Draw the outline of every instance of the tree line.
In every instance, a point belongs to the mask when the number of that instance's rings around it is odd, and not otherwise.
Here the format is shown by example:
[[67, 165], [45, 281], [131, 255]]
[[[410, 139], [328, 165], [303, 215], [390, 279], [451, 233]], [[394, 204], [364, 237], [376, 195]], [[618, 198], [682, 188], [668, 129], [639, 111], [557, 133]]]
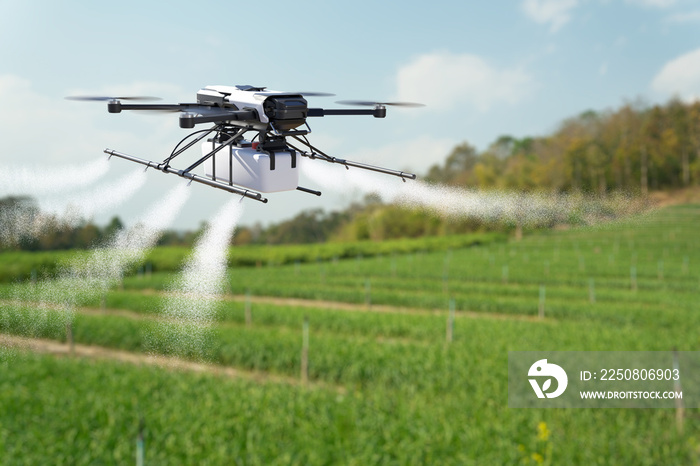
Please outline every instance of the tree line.
[[[69, 221], [59, 216], [42, 212], [34, 199], [28, 196], [8, 196], [0, 200], [0, 251], [7, 250], [45, 251], [50, 250], [87, 249], [108, 243], [125, 226], [119, 217], [115, 216], [105, 226], [98, 226], [94, 222], [83, 219], [73, 219]], [[204, 225], [199, 230], [182, 232], [171, 230], [164, 231], [159, 240], [158, 245], [192, 246], [203, 229]]]
[[688, 104], [674, 98], [665, 105], [644, 106], [640, 103], [627, 103], [616, 110], [597, 112], [590, 110], [564, 121], [554, 133], [547, 136], [518, 139], [510, 136], [501, 136], [482, 153], [466, 142], [454, 148], [443, 164], [431, 167], [426, 177], [430, 181], [464, 187], [510, 189], [527, 191], [542, 190], [561, 192], [585, 192], [603, 196], [615, 190], [646, 195], [652, 190], [686, 187], [700, 183], [700, 101]]

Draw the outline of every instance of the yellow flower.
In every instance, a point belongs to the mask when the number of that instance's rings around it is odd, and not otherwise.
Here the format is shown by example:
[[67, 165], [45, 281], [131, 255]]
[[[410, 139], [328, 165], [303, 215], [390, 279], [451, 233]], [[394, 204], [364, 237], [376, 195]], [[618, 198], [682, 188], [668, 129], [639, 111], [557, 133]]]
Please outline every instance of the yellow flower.
[[536, 463], [541, 464], [544, 462], [544, 458], [541, 454], [537, 453], [532, 453], [531, 457]]
[[542, 421], [538, 423], [537, 430], [537, 437], [539, 441], [547, 441], [549, 437], [550, 431], [547, 426], [546, 422]]

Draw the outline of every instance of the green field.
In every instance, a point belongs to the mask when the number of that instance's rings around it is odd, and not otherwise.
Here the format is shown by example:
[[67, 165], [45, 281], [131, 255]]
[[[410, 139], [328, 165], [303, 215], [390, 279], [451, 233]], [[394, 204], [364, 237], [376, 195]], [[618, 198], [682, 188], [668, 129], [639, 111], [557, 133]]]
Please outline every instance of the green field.
[[[134, 461], [140, 423], [142, 419], [146, 464], [692, 464], [700, 461], [700, 423], [695, 410], [686, 410], [683, 431], [679, 433], [674, 409], [508, 409], [507, 351], [544, 350], [698, 350], [700, 263], [700, 206], [690, 205], [663, 209], [635, 218], [603, 226], [534, 233], [517, 242], [487, 235], [474, 242], [474, 237], [342, 246], [279, 248], [238, 253], [247, 260], [230, 260], [227, 294], [218, 302], [211, 326], [198, 339], [186, 337], [189, 327], [164, 319], [162, 310], [176, 275], [166, 266], [152, 266], [153, 273], [134, 272], [107, 293], [74, 296], [69, 314], [37, 292], [41, 286], [28, 280], [0, 285], [1, 333], [66, 342], [66, 322], [70, 322], [75, 345], [125, 351], [135, 355], [160, 354], [209, 363], [201, 372], [91, 357], [78, 351], [76, 357], [60, 357], [9, 347], [2, 355], [0, 386], [0, 457], [3, 464], [119, 464]], [[308, 383], [301, 383], [303, 320], [309, 326]], [[449, 302], [457, 309], [451, 344], [445, 340]], [[8, 268], [33, 258], [10, 253], [0, 257]], [[153, 251], [152, 264], [166, 263], [166, 251]], [[215, 367], [237, 368], [239, 377], [220, 373]]]

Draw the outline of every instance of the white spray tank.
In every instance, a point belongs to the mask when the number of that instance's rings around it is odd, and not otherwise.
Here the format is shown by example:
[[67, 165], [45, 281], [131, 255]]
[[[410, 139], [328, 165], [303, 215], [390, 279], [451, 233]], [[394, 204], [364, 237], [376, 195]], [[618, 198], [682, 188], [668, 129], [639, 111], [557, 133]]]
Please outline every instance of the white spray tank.
[[[293, 190], [297, 189], [299, 178], [299, 166], [301, 157], [299, 153], [293, 150], [265, 151], [260, 150], [257, 143], [243, 140], [220, 150], [204, 162], [205, 175], [214, 180], [243, 187], [265, 193]], [[222, 145], [214, 140], [210, 140], [202, 144], [202, 152], [203, 156], [208, 154]]]

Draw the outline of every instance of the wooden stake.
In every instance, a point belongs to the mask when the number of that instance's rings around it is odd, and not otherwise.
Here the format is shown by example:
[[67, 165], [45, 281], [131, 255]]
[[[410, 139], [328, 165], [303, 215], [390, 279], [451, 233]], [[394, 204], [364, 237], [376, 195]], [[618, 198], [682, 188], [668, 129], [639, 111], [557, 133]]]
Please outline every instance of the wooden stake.
[[139, 422], [139, 432], [137, 438], [136, 461], [136, 466], [144, 466], [145, 449], [144, 446], [144, 421], [142, 417]]
[[[676, 418], [676, 426], [679, 434], [683, 434], [684, 428], [684, 409], [683, 398], [675, 398]], [[673, 365], [674, 371], [678, 371], [680, 373], [679, 367], [679, 363], [677, 351], [674, 348], [673, 355]], [[682, 393], [681, 383], [680, 378], [674, 382], [674, 391], [678, 394]]]
[[595, 289], [594, 279], [593, 278], [589, 278], [589, 300], [592, 304], [596, 302]]
[[309, 339], [309, 325], [308, 316], [305, 315], [303, 323], [302, 348], [301, 361], [301, 380], [303, 385], [308, 385], [308, 373]]
[[544, 285], [540, 285], [539, 299], [539, 303], [538, 316], [540, 319], [544, 319], [545, 309], [545, 287]]
[[250, 327], [252, 324], [251, 302], [251, 293], [249, 288], [246, 292], [245, 309], [245, 320], [246, 326]]
[[369, 279], [366, 279], [365, 284], [365, 303], [368, 309], [371, 309], [371, 284]]
[[73, 356], [75, 355], [75, 348], [73, 332], [72, 327], [72, 321], [68, 321], [66, 324], [66, 333], [67, 343], [69, 344], [70, 350], [70, 355]]
[[449, 309], [447, 322], [446, 333], [446, 340], [448, 344], [453, 342], [453, 332], [455, 313], [455, 301], [453, 297], [449, 301]]

